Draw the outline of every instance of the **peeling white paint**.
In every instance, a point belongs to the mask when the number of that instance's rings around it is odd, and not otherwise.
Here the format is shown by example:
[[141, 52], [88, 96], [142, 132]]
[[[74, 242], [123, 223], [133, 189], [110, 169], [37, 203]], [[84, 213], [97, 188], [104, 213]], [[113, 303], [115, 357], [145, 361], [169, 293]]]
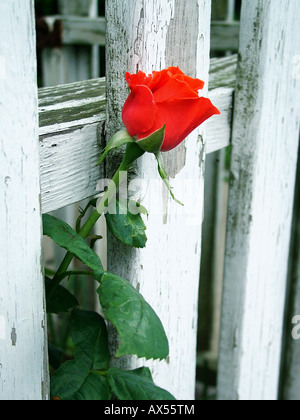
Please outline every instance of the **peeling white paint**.
[[[287, 284], [288, 259], [290, 248], [291, 226], [299, 139], [300, 117], [300, 84], [292, 78], [290, 63], [299, 46], [300, 33], [299, 2], [287, 0], [277, 1], [243, 0], [242, 12], [240, 48], [240, 62], [238, 74], [233, 133], [232, 171], [229, 205], [228, 233], [227, 237], [219, 371], [219, 398], [223, 400], [278, 400], [282, 338]], [[278, 33], [282, 38], [278, 48]]]
[[[171, 182], [176, 196], [180, 194], [181, 187], [188, 180], [198, 179], [194, 190], [186, 188], [183, 199], [185, 207], [179, 211], [178, 206], [165, 191], [165, 187], [161, 183], [152, 195], [147, 194], [144, 203], [149, 213], [147, 224], [148, 241], [146, 249], [132, 250], [125, 247], [110, 237], [108, 242], [109, 270], [127, 278], [135, 287], [139, 286], [140, 292], [151, 305], [161, 319], [170, 342], [170, 355], [167, 361], [147, 363], [157, 384], [174, 394], [177, 399], [193, 400], [195, 391], [196, 341], [197, 330], [196, 326], [198, 295], [201, 243], [201, 226], [203, 211], [203, 168], [199, 163], [202, 145], [198, 140], [198, 134], [196, 130], [187, 140], [183, 148], [179, 148], [175, 151], [174, 160], [169, 165], [175, 178]], [[147, 73], [170, 66], [170, 61], [197, 76], [200, 69], [203, 80], [208, 81], [210, 17], [211, 3], [207, 0], [198, 0], [195, 13], [195, 2], [186, 2], [185, 16], [178, 15], [182, 12], [182, 3], [177, 0], [139, 1], [115, 0], [108, 3], [107, 13], [108, 23], [107, 44], [110, 72], [107, 77], [108, 107], [110, 112], [108, 129], [114, 131], [122, 124], [115, 110], [121, 107], [127, 92], [123, 79], [126, 70], [134, 72], [139, 69]], [[137, 169], [137, 177], [143, 179], [159, 179], [155, 158], [148, 153], [139, 162]], [[127, 368], [133, 368], [144, 363], [133, 358], [126, 358], [115, 362], [121, 366]], [[196, 50], [182, 49], [182, 44], [191, 41]], [[172, 36], [168, 39], [170, 28], [178, 16], [178, 28], [172, 28]], [[191, 210], [199, 216], [196, 224], [191, 216]], [[185, 153], [185, 159], [180, 159], [176, 154]], [[122, 29], [115, 20], [125, 22]], [[111, 344], [113, 349], [115, 340], [111, 333]], [[128, 47], [128, 54], [121, 53]], [[165, 209], [167, 214], [162, 218]], [[127, 27], [127, 19], [131, 23]], [[117, 261], [114, 255], [119, 255]]]
[[[41, 215], [39, 198], [40, 192], [37, 93], [36, 70], [36, 50], [34, 28], [34, 1], [12, 0], [1, 0], [0, 5], [0, 50], [10, 67], [5, 80], [0, 82], [0, 112], [1, 118], [0, 149], [0, 265], [1, 269], [0, 280], [0, 359], [1, 367], [0, 400], [37, 400], [46, 399], [48, 395], [47, 385], [48, 381], [46, 341], [45, 330], [41, 328], [41, 322], [45, 319], [44, 306], [44, 284], [41, 265]], [[17, 21], [17, 30], [12, 30]]]
[[4, 316], [0, 315], [0, 340], [6, 340], [6, 320]]

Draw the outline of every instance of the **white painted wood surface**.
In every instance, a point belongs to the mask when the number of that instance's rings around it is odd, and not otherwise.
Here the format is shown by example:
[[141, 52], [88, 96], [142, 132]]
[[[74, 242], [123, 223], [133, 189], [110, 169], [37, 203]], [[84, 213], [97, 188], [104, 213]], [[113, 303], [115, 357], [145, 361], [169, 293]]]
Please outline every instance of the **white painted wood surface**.
[[48, 377], [43, 277], [41, 263], [41, 220], [38, 133], [38, 114], [36, 74], [36, 62], [33, 1], [15, 0], [2, 0], [0, 4], [0, 56], [6, 72], [0, 78], [0, 110], [1, 120], [0, 143], [0, 262], [1, 269], [0, 306], [0, 400], [41, 400], [48, 398]]
[[233, 95], [234, 89], [232, 88], [222, 87], [209, 92], [209, 97], [214, 105], [220, 110], [221, 114], [218, 118], [211, 118], [202, 125], [204, 126], [207, 134], [205, 139], [206, 147], [206, 153], [209, 154], [214, 152], [225, 148], [230, 145], [231, 137], [232, 110], [233, 106]]
[[99, 159], [100, 153], [104, 146], [102, 137], [103, 127], [106, 116], [105, 79], [100, 79], [39, 90], [40, 144], [41, 172], [42, 207], [43, 213], [47, 213], [96, 195], [98, 181], [104, 177], [103, 166], [96, 166]]
[[295, 202], [294, 207], [294, 215], [292, 235], [291, 249], [289, 271], [289, 277], [290, 285], [287, 298], [287, 307], [285, 331], [284, 349], [282, 372], [282, 392], [280, 396], [283, 400], [296, 401], [300, 401], [300, 159], [298, 165]]
[[244, 0], [241, 23], [240, 55], [235, 108], [235, 121], [233, 131], [233, 150], [225, 275], [218, 388], [219, 399], [242, 400], [277, 400], [282, 332], [293, 202], [300, 121], [299, 80], [293, 78], [293, 56], [299, 53], [300, 26], [299, 15], [299, 2], [292, 0]]
[[[145, 155], [136, 168], [136, 176], [146, 181], [150, 180], [149, 188], [143, 201], [150, 214], [147, 224], [148, 243], [145, 250], [132, 250], [118, 243], [110, 237], [108, 243], [108, 268], [129, 280], [144, 295], [159, 315], [165, 327], [170, 343], [170, 356], [167, 361], [148, 363], [152, 371], [156, 383], [173, 393], [178, 400], [195, 398], [196, 341], [200, 254], [201, 250], [201, 230], [203, 207], [204, 142], [195, 132], [181, 147], [165, 155], [167, 170], [173, 177], [171, 183], [177, 196], [185, 203], [184, 209], [180, 208], [169, 196], [158, 177], [154, 156]], [[108, 120], [109, 135], [121, 127], [120, 113], [128, 92], [124, 78], [125, 70], [135, 72], [140, 69], [147, 73], [164, 68], [170, 65], [178, 65], [190, 75], [208, 81], [211, 1], [198, 0], [186, 2], [175, 0], [139, 1], [110, 0], [106, 4], [107, 22], [107, 66]], [[120, 366], [132, 368], [143, 363], [132, 358], [126, 358], [115, 362]], [[113, 350], [115, 336], [111, 334], [111, 344]]]

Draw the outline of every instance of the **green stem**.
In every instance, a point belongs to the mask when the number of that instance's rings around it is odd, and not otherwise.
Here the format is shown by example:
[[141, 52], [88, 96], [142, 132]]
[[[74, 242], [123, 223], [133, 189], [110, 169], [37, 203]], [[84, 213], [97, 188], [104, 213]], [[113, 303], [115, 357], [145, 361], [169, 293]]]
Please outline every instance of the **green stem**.
[[[127, 146], [123, 161], [114, 176], [102, 198], [96, 210], [91, 215], [83, 226], [78, 234], [84, 239], [88, 237], [93, 227], [107, 208], [112, 199], [115, 197], [117, 189], [135, 160], [142, 156], [145, 152], [135, 143], [129, 143]], [[66, 272], [73, 258], [73, 253], [68, 252], [65, 257], [52, 280], [48, 292], [48, 298], [50, 298], [62, 280], [62, 273]]]

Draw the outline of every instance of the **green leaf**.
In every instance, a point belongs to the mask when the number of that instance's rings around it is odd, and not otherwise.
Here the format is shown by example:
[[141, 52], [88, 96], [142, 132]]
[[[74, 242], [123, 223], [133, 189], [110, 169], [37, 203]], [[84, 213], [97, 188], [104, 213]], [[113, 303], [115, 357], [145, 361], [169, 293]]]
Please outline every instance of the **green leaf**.
[[[77, 300], [67, 289], [62, 286], [58, 286], [55, 290], [50, 299], [47, 299], [47, 313], [57, 314], [67, 312], [71, 309], [75, 308], [79, 306], [79, 304]], [[47, 291], [51, 281], [47, 276], [45, 280], [46, 282], [46, 294], [47, 296]]]
[[97, 291], [100, 298], [100, 302], [106, 317], [116, 328], [121, 340], [121, 345], [117, 352], [116, 357], [127, 355], [136, 355], [141, 358], [152, 359], [163, 359], [167, 357], [169, 353], [169, 349], [168, 340], [161, 322], [157, 315], [151, 307], [137, 291], [134, 287], [130, 285], [127, 281], [111, 273], [104, 273], [101, 279], [101, 285]]
[[58, 397], [62, 400], [70, 401], [83, 400], [97, 401], [110, 399], [111, 393], [110, 388], [105, 377], [98, 374], [98, 373], [91, 371], [86, 367], [76, 361], [70, 361], [62, 365], [51, 378], [51, 398]]
[[[110, 214], [109, 212], [105, 215], [108, 227], [112, 234], [124, 244], [136, 248], [142, 248], [146, 247], [147, 237], [145, 233], [146, 227], [144, 223], [140, 213], [136, 214], [131, 214], [130, 209], [134, 209], [133, 202], [131, 201], [121, 202], [118, 200], [116, 200], [116, 214]], [[139, 208], [135, 205], [135, 210]], [[128, 209], [128, 203], [130, 204]]]
[[117, 149], [126, 144], [131, 143], [135, 143], [135, 139], [130, 136], [127, 131], [127, 130], [124, 129], [116, 133], [110, 140], [105, 148], [101, 157], [98, 163], [98, 165], [102, 163], [110, 151], [114, 149]]
[[162, 128], [156, 131], [149, 136], [141, 140], [136, 141], [136, 145], [137, 144], [145, 151], [151, 153], [159, 153], [162, 147], [164, 141], [165, 135], [166, 126], [165, 124]]
[[99, 372], [108, 370], [110, 357], [108, 347], [108, 342], [106, 325], [101, 316], [93, 312], [89, 312], [78, 310], [74, 310], [72, 314], [71, 323], [71, 334], [73, 342], [75, 346], [74, 358], [75, 359], [62, 365], [51, 378], [51, 397], [58, 397], [62, 400], [106, 400], [110, 399], [110, 389], [104, 376]]
[[147, 375], [145, 368], [134, 371], [126, 371], [116, 368], [111, 368], [107, 373], [107, 379], [112, 391], [119, 400], [176, 400], [170, 393], [163, 389], [156, 386], [153, 382], [151, 375], [149, 376], [150, 370]]
[[165, 184], [169, 191], [171, 196], [175, 202], [176, 202], [180, 205], [183, 206], [185, 205], [175, 198], [173, 191], [172, 193], [172, 188], [169, 182], [167, 173], [166, 172], [164, 168], [163, 163], [162, 154], [160, 153], [156, 153], [155, 155], [157, 160], [158, 166], [158, 171], [161, 178]]
[[96, 313], [78, 310], [74, 310], [72, 313], [71, 324], [71, 334], [75, 347], [75, 351], [74, 356], [77, 361], [93, 370], [107, 370], [109, 365], [110, 356], [108, 348], [108, 342], [106, 325], [102, 317]]
[[103, 268], [99, 257], [88, 245], [83, 238], [80, 237], [68, 224], [61, 220], [57, 218], [47, 214], [43, 215], [43, 230], [45, 235], [53, 239], [60, 246], [73, 254], [86, 265], [90, 268], [97, 273], [103, 273]]
[[60, 366], [62, 362], [64, 354], [63, 350], [55, 346], [50, 343], [48, 343], [48, 347], [49, 363], [54, 369], [58, 369]]

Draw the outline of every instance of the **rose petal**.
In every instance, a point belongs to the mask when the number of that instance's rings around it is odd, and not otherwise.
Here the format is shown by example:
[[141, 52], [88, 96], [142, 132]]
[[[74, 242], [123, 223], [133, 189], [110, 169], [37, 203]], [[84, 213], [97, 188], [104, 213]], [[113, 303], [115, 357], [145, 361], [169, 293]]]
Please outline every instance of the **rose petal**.
[[[214, 107], [209, 99], [201, 97], [196, 99], [191, 99], [175, 100], [157, 104], [157, 117], [154, 125], [152, 128], [153, 131], [159, 129], [164, 124], [166, 124], [166, 128], [165, 139], [161, 151], [164, 152], [171, 150], [180, 144], [189, 134], [210, 117], [216, 114], [220, 114], [219, 110], [215, 107]], [[138, 138], [145, 137], [150, 134], [150, 132], [142, 134], [144, 135]]]
[[131, 92], [123, 107], [122, 116], [123, 122], [129, 134], [134, 137], [147, 131], [151, 130], [153, 126], [155, 121], [156, 111], [156, 106], [154, 100], [153, 95], [151, 91], [148, 87], [144, 86], [131, 86]]
[[162, 85], [168, 81], [170, 77], [168, 74], [167, 70], [163, 70], [158, 72], [156, 71], [155, 71], [149, 76], [150, 78], [147, 85], [152, 92], [153, 93]]
[[175, 99], [184, 99], [199, 98], [198, 94], [195, 90], [191, 89], [189, 85], [183, 80], [178, 80], [177, 78], [171, 77], [163, 84], [162, 84], [160, 88], [154, 91], [154, 98], [156, 103], [167, 101]]
[[174, 78], [180, 81], [184, 81], [191, 89], [197, 92], [203, 88], [205, 84], [202, 80], [195, 78], [190, 77], [186, 75], [181, 71], [179, 67], [169, 67], [167, 70], [171, 73]]
[[136, 74], [131, 74], [128, 72], [126, 73], [125, 78], [127, 82], [130, 89], [135, 86], [142, 85], [143, 85], [147, 86], [151, 80], [151, 76], [147, 76], [146, 74], [141, 71], [140, 71]]

